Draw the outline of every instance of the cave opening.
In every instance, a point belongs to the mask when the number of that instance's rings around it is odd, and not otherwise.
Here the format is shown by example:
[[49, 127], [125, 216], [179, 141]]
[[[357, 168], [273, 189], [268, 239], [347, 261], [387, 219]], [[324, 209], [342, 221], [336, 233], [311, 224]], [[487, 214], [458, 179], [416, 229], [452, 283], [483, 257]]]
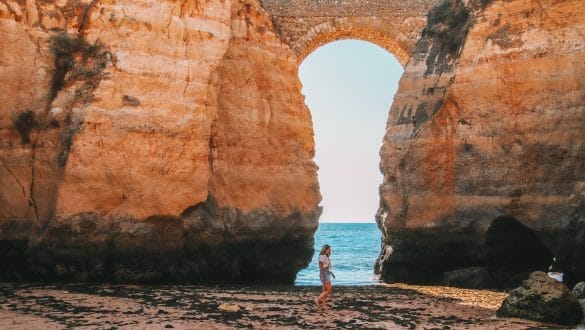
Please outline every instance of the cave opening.
[[507, 216], [501, 216], [493, 220], [487, 231], [484, 243], [484, 255], [486, 267], [496, 282], [502, 287], [514, 287], [520, 284], [522, 280], [526, 279], [531, 272], [536, 271], [546, 271], [552, 262], [553, 255], [546, 246], [542, 243], [533, 230], [523, 224], [515, 218]]
[[303, 93], [312, 117], [316, 152], [315, 161], [319, 168], [318, 177], [322, 199], [321, 205], [323, 209], [319, 227], [315, 235], [315, 253], [309, 267], [298, 274], [296, 283], [302, 285], [319, 284], [317, 259], [322, 244], [332, 245], [332, 260], [335, 265], [338, 285], [362, 285], [375, 283], [374, 264], [380, 252], [381, 234], [374, 220], [379, 204], [379, 186], [383, 180], [379, 167], [380, 159], [379, 152], [382, 144], [389, 112], [403, 69], [396, 57], [385, 49], [367, 41], [357, 40], [338, 40], [319, 47], [305, 58], [299, 68], [299, 77], [303, 85]]

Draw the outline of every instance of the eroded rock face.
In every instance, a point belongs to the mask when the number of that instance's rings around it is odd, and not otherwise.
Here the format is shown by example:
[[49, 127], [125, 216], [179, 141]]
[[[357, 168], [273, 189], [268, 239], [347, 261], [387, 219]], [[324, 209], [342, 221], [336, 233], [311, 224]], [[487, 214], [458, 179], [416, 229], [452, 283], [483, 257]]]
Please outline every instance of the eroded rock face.
[[256, 1], [151, 1], [106, 1], [29, 1], [25, 2], [0, 1], [1, 68], [2, 100], [0, 115], [0, 246], [3, 278], [60, 278], [64, 279], [157, 280], [245, 280], [293, 282], [296, 272], [307, 264], [313, 252], [313, 236], [320, 212], [311, 120], [300, 93], [296, 57], [274, 34], [269, 18]]
[[[383, 278], [388, 281], [435, 281], [445, 271], [472, 266], [502, 269], [503, 264], [486, 265], [486, 233], [496, 219], [518, 221], [532, 233], [534, 240], [523, 234], [528, 246], [544, 245], [541, 259], [530, 263], [543, 271], [551, 261], [547, 256], [555, 256], [569, 277], [585, 278], [583, 251], [583, 225], [585, 218], [585, 172], [583, 166], [585, 158], [585, 66], [584, 21], [575, 14], [585, 9], [583, 1], [545, 1], [538, 4], [521, 1], [443, 1], [429, 15], [429, 22], [407, 66], [391, 110], [381, 156], [384, 181], [381, 187], [381, 205], [377, 218], [390, 254], [384, 254], [379, 262]], [[509, 252], [513, 252], [516, 244], [508, 244]], [[507, 252], [491, 249], [500, 256]], [[508, 237], [513, 243], [517, 237]]]

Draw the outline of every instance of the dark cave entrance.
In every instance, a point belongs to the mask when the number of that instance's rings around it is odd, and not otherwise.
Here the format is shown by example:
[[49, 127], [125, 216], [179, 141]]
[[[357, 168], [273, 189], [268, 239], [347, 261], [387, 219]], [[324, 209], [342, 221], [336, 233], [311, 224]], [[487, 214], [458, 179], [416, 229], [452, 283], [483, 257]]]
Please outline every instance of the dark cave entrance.
[[513, 287], [519, 285], [522, 280], [526, 279], [531, 272], [538, 271], [546, 271], [551, 263], [553, 256], [547, 247], [539, 240], [534, 231], [521, 223], [513, 217], [502, 216], [493, 220], [487, 231], [484, 246], [484, 251], [485, 265], [498, 284], [503, 287]]

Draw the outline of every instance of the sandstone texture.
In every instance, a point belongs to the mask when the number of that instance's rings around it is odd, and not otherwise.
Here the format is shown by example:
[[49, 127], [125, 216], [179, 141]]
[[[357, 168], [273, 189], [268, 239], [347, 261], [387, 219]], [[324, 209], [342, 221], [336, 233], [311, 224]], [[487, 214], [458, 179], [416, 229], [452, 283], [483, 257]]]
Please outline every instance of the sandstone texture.
[[2, 88], [0, 114], [0, 278], [26, 278], [95, 279], [152, 281], [165, 280], [248, 280], [290, 282], [309, 261], [320, 209], [310, 114], [300, 93], [296, 55], [274, 34], [270, 18], [256, 1], [24, 1], [0, 1], [0, 84]]
[[562, 284], [551, 278], [545, 272], [534, 272], [530, 276], [520, 287], [512, 291], [502, 304], [496, 313], [498, 317], [516, 317], [545, 322], [551, 322], [566, 325], [575, 325], [580, 323], [583, 318], [583, 314], [580, 304], [575, 296]]
[[501, 286], [514, 286], [534, 270], [546, 270], [555, 256], [568, 282], [585, 278], [585, 65], [585, 22], [579, 13], [585, 9], [584, 1], [455, 1], [441, 1], [429, 12], [428, 21], [407, 65], [391, 110], [381, 154], [381, 166], [384, 176], [377, 219], [385, 244], [378, 263], [382, 278], [387, 281], [432, 282], [441, 278], [444, 272], [472, 266], [485, 267]]

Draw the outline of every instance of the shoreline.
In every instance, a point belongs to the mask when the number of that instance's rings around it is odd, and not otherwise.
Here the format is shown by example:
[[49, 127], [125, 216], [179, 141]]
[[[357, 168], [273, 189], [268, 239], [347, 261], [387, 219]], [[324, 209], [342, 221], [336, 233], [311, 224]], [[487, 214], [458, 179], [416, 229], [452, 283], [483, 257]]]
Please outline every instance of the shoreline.
[[390, 284], [366, 286], [338, 286], [334, 288], [329, 311], [323, 312], [316, 309], [312, 300], [321, 291], [319, 286], [305, 286], [165, 285], [77, 284], [50, 284], [0, 283], [0, 329], [39, 328], [57, 329], [64, 328], [162, 328], [169, 327], [183, 329], [202, 327], [213, 329], [238, 328], [366, 328], [394, 329], [401, 328], [473, 328], [524, 329], [532, 327], [556, 327], [553, 325], [518, 319], [495, 318], [494, 300], [501, 299], [507, 294], [498, 292], [440, 287], [423, 287], [400, 284]]

